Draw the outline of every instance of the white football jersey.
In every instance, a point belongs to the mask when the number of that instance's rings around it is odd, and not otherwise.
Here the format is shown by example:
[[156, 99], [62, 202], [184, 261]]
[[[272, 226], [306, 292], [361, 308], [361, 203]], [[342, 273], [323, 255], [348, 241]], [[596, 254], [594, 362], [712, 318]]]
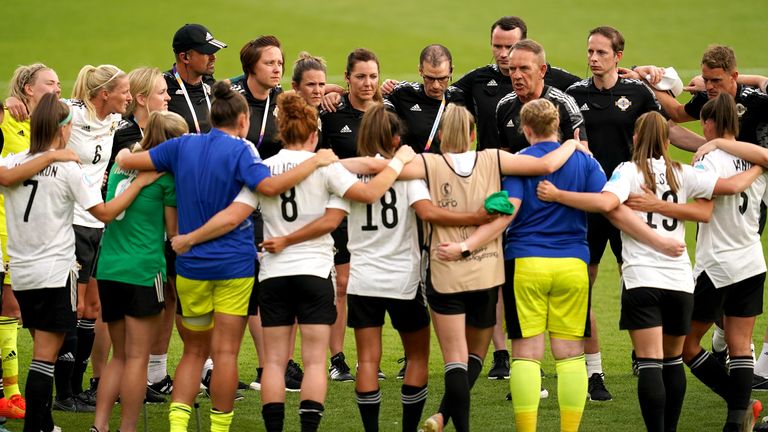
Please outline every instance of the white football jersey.
[[[84, 208], [90, 208], [102, 202], [102, 197], [99, 189], [88, 186], [85, 173], [76, 162], [55, 162], [31, 178], [16, 186], [4, 188], [8, 236], [8, 250], [13, 290], [24, 290], [65, 286], [68, 276], [75, 266], [75, 238], [73, 228], [74, 207], [76, 203]], [[40, 155], [30, 155], [25, 151], [5, 158], [2, 165], [13, 167]]]
[[[739, 194], [716, 197], [713, 213], [709, 223], [700, 223], [697, 237], [695, 270], [693, 275], [697, 278], [701, 271], [705, 271], [717, 289], [732, 284], [767, 271], [759, 234], [760, 203], [768, 198], [768, 174], [763, 173], [748, 189]], [[706, 171], [711, 172], [723, 178], [728, 178], [747, 170], [752, 167], [751, 163], [718, 149], [704, 157], [696, 166]]]
[[[101, 121], [95, 116], [90, 115], [84, 103], [79, 100], [71, 99], [66, 101], [72, 112], [72, 134], [66, 146], [78, 154], [84, 171], [86, 175], [85, 181], [92, 187], [100, 191], [112, 149], [114, 135], [122, 116], [118, 114], [109, 114]], [[104, 224], [89, 213], [83, 208], [76, 204], [75, 209], [74, 224], [94, 228], [103, 228]]]
[[[694, 285], [690, 260], [686, 250], [680, 257], [672, 258], [658, 252], [651, 247], [639, 242], [622, 232], [622, 278], [627, 289], [642, 287], [659, 288], [693, 293]], [[676, 173], [679, 187], [677, 194], [671, 191], [666, 178], [666, 166], [663, 159], [653, 159], [651, 165], [656, 178], [656, 196], [663, 200], [684, 203], [693, 198], [710, 198], [719, 176], [687, 165], [682, 165], [682, 170]], [[616, 195], [622, 203], [628, 199], [630, 193], [643, 193], [641, 186], [645, 183], [642, 174], [633, 162], [624, 162], [617, 167], [603, 189]], [[635, 211], [636, 215], [641, 218], [659, 235], [676, 239], [681, 242], [685, 242], [684, 222], [658, 214]]]
[[[258, 194], [256, 198], [251, 198], [250, 203], [258, 202], [264, 222], [264, 239], [284, 236], [293, 232], [324, 215], [326, 208], [335, 208], [348, 211], [348, 204], [341, 198], [352, 185], [357, 182], [357, 178], [337, 162], [317, 169], [299, 184], [276, 197], [269, 197]], [[282, 252], [274, 254], [266, 252], [262, 255], [260, 264], [259, 281], [276, 277], [296, 275], [312, 275], [324, 278], [329, 276], [333, 263], [333, 239], [329, 233], [317, 238], [287, 247]], [[274, 156], [265, 160], [264, 164], [270, 168], [271, 175], [275, 176], [286, 172], [315, 155], [311, 152], [282, 149]], [[244, 197], [239, 196], [235, 201], [248, 202]]]
[[[420, 279], [420, 253], [417, 230], [417, 218], [411, 205], [420, 200], [430, 200], [429, 190], [423, 180], [396, 181], [383, 197], [373, 204], [350, 202], [350, 212], [348, 220], [348, 231], [349, 237], [348, 248], [351, 254], [350, 263], [350, 274], [347, 290], [349, 294], [400, 299], [414, 299], [418, 288]], [[373, 176], [368, 175], [359, 177], [367, 184]]]

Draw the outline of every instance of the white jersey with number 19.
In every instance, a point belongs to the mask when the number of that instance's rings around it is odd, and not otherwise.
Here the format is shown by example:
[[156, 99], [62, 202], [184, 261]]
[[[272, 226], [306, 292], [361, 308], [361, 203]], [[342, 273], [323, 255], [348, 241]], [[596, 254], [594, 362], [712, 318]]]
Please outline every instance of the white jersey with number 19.
[[[622, 279], [627, 289], [642, 287], [658, 288], [693, 293], [694, 285], [690, 260], [687, 253], [675, 258], [669, 257], [638, 241], [622, 232]], [[687, 165], [681, 165], [681, 170], [675, 172], [678, 185], [677, 193], [672, 191], [666, 178], [666, 165], [663, 159], [652, 159], [651, 164], [652, 171], [655, 175], [656, 196], [661, 200], [684, 203], [693, 198], [710, 198], [718, 176]], [[643, 193], [644, 177], [633, 162], [624, 162], [618, 166], [604, 187], [603, 192], [610, 192], [617, 196], [622, 203], [628, 199], [630, 193]], [[659, 235], [676, 239], [681, 242], [685, 242], [685, 229], [682, 221], [659, 214], [635, 211], [636, 215], [644, 220]]]
[[[763, 174], [747, 189], [739, 194], [716, 197], [713, 213], [709, 223], [700, 223], [697, 239], [694, 276], [698, 277], [701, 272], [706, 271], [714, 286], [718, 288], [733, 284], [766, 271], [766, 265], [759, 233], [760, 203], [768, 199], [768, 174]], [[751, 163], [718, 149], [705, 156], [696, 166], [708, 172], [712, 172], [723, 178], [731, 177], [752, 167]]]
[[[66, 146], [76, 152], [82, 164], [82, 168], [86, 175], [85, 180], [90, 187], [100, 191], [112, 149], [114, 135], [121, 118], [120, 114], [109, 114], [100, 121], [95, 115], [91, 115], [83, 102], [75, 99], [64, 100], [69, 106], [72, 113], [72, 134]], [[95, 218], [78, 204], [75, 208], [74, 225], [95, 228], [103, 228], [104, 224]]]
[[[85, 173], [76, 162], [55, 162], [31, 178], [15, 186], [2, 188], [5, 196], [8, 236], [8, 249], [13, 290], [24, 290], [57, 287], [65, 287], [68, 276], [75, 266], [75, 238], [73, 228], [73, 211], [76, 204], [87, 210], [103, 201], [99, 189], [90, 187], [85, 180]], [[2, 161], [3, 166], [13, 167], [39, 156], [24, 152], [10, 156]]]

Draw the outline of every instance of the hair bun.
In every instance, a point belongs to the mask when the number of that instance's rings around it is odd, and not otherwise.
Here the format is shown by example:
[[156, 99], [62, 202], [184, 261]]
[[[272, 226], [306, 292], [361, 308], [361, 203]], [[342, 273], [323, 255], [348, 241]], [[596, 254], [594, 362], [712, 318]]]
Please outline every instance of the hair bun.
[[214, 98], [221, 99], [228, 99], [234, 96], [234, 92], [231, 88], [231, 86], [228, 82], [224, 81], [217, 81], [212, 87], [212, 94]]
[[280, 114], [284, 119], [291, 120], [304, 118], [311, 114], [312, 109], [301, 96], [295, 93], [284, 93], [279, 96], [277, 104]]

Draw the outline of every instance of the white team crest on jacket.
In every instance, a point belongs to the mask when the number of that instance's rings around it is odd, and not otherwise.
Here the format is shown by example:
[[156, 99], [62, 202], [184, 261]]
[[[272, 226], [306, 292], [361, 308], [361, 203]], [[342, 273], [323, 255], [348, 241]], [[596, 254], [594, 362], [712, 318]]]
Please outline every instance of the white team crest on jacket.
[[632, 105], [632, 102], [625, 96], [621, 96], [615, 103], [615, 104], [620, 110], [624, 112], [625, 111]]

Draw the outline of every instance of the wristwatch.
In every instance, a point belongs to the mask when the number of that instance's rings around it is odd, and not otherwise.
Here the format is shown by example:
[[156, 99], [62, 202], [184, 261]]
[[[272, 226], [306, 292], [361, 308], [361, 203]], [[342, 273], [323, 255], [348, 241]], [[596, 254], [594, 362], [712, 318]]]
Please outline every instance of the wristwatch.
[[471, 252], [468, 248], [465, 242], [461, 242], [460, 245], [461, 250], [461, 254], [462, 258], [467, 258], [471, 256]]

